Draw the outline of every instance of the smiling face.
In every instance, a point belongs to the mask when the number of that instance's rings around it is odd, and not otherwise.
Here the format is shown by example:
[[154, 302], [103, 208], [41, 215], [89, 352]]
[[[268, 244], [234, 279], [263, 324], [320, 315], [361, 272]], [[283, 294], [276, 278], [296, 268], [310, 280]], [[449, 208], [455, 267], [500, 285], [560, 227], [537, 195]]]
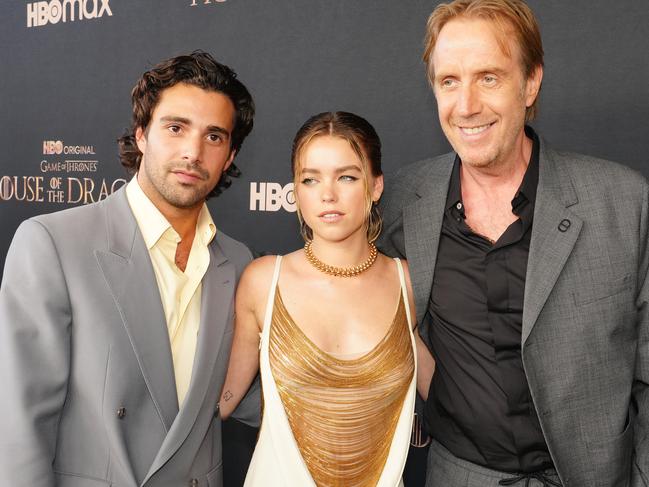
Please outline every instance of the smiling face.
[[366, 239], [368, 187], [371, 201], [378, 201], [383, 189], [383, 176], [374, 177], [353, 149], [348, 141], [342, 138], [328, 135], [314, 137], [301, 151], [297, 177], [297, 200], [303, 219], [312, 230], [314, 241], [319, 239], [338, 241], [356, 237]]
[[542, 75], [542, 67], [535, 68], [529, 78], [525, 80], [518, 47], [510, 42], [510, 56], [503, 52], [492, 24], [485, 20], [457, 18], [447, 23], [441, 30], [434, 49], [432, 59], [434, 73], [433, 86], [437, 102], [440, 122], [445, 135], [464, 163], [471, 166], [482, 168], [512, 163], [521, 151], [524, 139], [525, 108], [532, 105], [539, 91]]
[[235, 154], [230, 148], [231, 136], [234, 123], [234, 107], [229, 98], [221, 93], [207, 90], [191, 85], [179, 83], [163, 91], [158, 104], [153, 112], [151, 121], [146, 129], [138, 128], [135, 134], [138, 147], [143, 154], [138, 176], [138, 181], [144, 192], [162, 213], [176, 209], [196, 209], [201, 207], [206, 197], [216, 185], [224, 171], [230, 166]]

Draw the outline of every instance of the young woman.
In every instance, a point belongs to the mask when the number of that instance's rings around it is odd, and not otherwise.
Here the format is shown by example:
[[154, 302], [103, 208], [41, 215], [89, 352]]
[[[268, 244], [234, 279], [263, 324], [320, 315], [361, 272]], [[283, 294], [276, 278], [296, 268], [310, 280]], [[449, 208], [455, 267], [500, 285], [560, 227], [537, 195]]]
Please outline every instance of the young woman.
[[327, 113], [312, 116], [299, 130], [293, 144], [292, 165], [301, 230], [306, 243], [304, 248], [282, 257], [263, 257], [250, 264], [241, 278], [237, 293], [235, 334], [228, 373], [220, 403], [221, 417], [227, 417], [243, 396], [261, 365], [264, 411], [259, 437], [246, 480], [246, 486], [400, 486], [408, 449], [414, 406], [417, 362], [416, 339], [428, 373], [421, 373], [421, 390], [427, 390], [434, 364], [413, 332], [414, 311], [406, 263], [380, 254], [373, 243], [382, 228], [377, 204], [383, 189], [380, 140], [372, 126], [364, 119], [348, 112]]

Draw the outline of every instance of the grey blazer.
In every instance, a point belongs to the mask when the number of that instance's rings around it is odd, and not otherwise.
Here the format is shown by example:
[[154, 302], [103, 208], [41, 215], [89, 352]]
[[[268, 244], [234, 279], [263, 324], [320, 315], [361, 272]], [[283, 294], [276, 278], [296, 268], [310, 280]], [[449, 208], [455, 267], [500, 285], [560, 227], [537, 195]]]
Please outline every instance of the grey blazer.
[[[554, 152], [541, 141], [540, 170], [525, 289], [521, 344], [524, 369], [549, 450], [563, 484], [567, 487], [649, 486], [649, 281], [647, 274], [649, 263], [648, 233], [649, 227], [648, 185], [643, 176], [620, 165], [580, 155]], [[418, 321], [424, 335], [445, 202], [455, 154], [448, 154], [405, 167], [391, 180], [384, 207], [385, 230], [379, 246], [389, 254], [408, 258], [415, 297]]]
[[[19, 227], [8, 252], [0, 294], [0, 485], [36, 487], [136, 487], [222, 486], [221, 423], [216, 406], [228, 364], [233, 327], [235, 284], [252, 255], [244, 245], [219, 232], [210, 246], [210, 264], [202, 283], [201, 320], [191, 384], [183, 406], [179, 411], [166, 321], [150, 257], [122, 188], [102, 202], [29, 219]], [[257, 395], [239, 408], [240, 419], [255, 423], [259, 414]]]

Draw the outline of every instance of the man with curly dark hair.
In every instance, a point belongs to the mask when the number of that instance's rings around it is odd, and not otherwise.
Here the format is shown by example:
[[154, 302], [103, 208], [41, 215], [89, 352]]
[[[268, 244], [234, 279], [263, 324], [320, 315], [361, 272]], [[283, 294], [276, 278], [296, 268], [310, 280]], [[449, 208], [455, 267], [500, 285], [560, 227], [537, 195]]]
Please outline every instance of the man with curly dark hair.
[[[19, 227], [8, 253], [0, 296], [0, 378], [4, 388], [0, 402], [5, 412], [0, 422], [0, 479], [13, 486], [222, 486], [221, 423], [217, 403], [229, 358], [232, 333], [234, 287], [241, 272], [252, 256], [246, 247], [216, 229], [205, 202], [230, 184], [230, 177], [238, 173], [232, 162], [253, 125], [254, 105], [250, 94], [231, 69], [215, 61], [209, 54], [199, 51], [164, 61], [143, 74], [132, 91], [133, 127], [119, 140], [121, 162], [134, 176], [126, 186], [99, 203], [29, 219]], [[254, 424], [259, 410], [257, 394], [253, 394], [239, 409], [238, 419]]]

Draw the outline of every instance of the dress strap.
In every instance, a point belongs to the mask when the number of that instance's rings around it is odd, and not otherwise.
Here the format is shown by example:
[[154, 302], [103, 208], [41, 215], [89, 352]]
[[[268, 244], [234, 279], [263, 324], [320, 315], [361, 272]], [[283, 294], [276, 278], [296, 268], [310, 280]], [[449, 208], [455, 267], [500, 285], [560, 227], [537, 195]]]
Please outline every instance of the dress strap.
[[268, 294], [268, 298], [262, 332], [266, 332], [272, 318], [274, 302], [280, 271], [282, 256], [277, 254], [272, 281]]
[[401, 287], [401, 290], [404, 301], [404, 305], [406, 313], [407, 320], [410, 328], [412, 331], [413, 326], [411, 314], [410, 309], [410, 302], [408, 296], [408, 292], [405, 280], [405, 277], [402, 264], [400, 258], [393, 258], [396, 262], [398, 270]]

